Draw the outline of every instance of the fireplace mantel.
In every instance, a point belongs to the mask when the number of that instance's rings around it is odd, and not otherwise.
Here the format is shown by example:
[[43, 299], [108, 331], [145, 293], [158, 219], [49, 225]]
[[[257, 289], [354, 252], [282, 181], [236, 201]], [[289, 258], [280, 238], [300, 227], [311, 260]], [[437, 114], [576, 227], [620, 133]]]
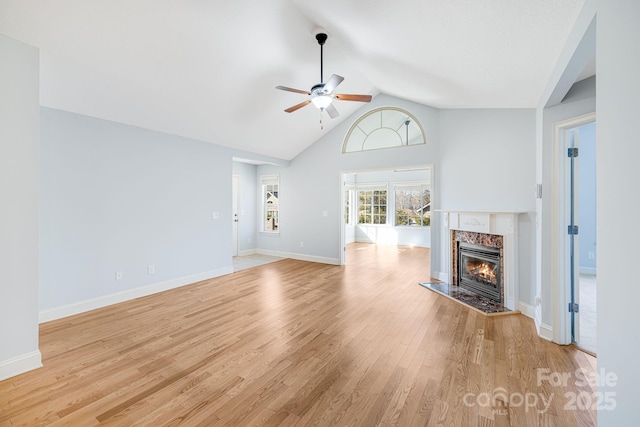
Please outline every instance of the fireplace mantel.
[[453, 277], [452, 252], [452, 231], [466, 231], [491, 234], [503, 236], [504, 288], [504, 304], [508, 309], [516, 310], [519, 301], [518, 290], [518, 215], [523, 212], [439, 210], [442, 217], [442, 224], [445, 231], [441, 255], [448, 268], [444, 277], [440, 278], [450, 284]]

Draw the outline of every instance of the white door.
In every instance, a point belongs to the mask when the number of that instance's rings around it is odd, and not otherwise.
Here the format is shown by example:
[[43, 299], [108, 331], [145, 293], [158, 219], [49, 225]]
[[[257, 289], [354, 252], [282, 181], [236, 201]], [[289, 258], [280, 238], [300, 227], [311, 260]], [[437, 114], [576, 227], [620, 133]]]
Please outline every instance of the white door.
[[239, 177], [240, 176], [234, 174], [232, 177], [232, 211], [233, 215], [232, 224], [232, 230], [233, 252], [233, 256], [238, 256], [238, 223], [239, 219], [238, 212], [239, 211], [238, 206]]

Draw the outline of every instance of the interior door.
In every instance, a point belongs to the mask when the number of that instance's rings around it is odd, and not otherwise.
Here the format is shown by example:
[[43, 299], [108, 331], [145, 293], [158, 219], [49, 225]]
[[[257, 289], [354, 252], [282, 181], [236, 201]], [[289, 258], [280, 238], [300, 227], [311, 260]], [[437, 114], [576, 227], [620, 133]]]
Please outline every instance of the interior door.
[[594, 121], [567, 131], [567, 157], [569, 164], [570, 203], [568, 232], [570, 259], [569, 263], [570, 287], [571, 294], [569, 308], [571, 319], [571, 341], [582, 349], [595, 353], [597, 340], [596, 327], [596, 264], [595, 260], [596, 248], [596, 168], [595, 143], [596, 125]]
[[233, 256], [238, 256], [238, 232], [239, 220], [238, 211], [239, 213], [238, 205], [239, 179], [239, 175], [233, 175], [232, 178], [232, 219], [232, 231], [233, 251], [232, 249]]
[[568, 137], [567, 157], [569, 164], [569, 213], [567, 233], [569, 241], [569, 269], [570, 291], [570, 300], [568, 309], [570, 313], [571, 329], [571, 343], [577, 343], [580, 333], [579, 329], [580, 325], [579, 316], [579, 293], [580, 289], [579, 284], [579, 240], [578, 210], [579, 202], [578, 198], [579, 192], [578, 165], [577, 160], [579, 153], [579, 130], [576, 128], [568, 131]]

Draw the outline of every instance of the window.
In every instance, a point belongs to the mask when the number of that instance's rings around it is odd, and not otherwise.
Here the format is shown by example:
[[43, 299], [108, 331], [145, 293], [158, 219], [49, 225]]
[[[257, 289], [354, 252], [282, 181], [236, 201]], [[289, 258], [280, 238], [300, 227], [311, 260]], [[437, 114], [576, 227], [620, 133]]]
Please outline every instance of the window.
[[267, 175], [261, 177], [261, 188], [263, 212], [262, 213], [262, 231], [267, 232], [278, 232], [279, 228], [279, 175]]
[[387, 224], [387, 190], [385, 185], [383, 188], [377, 187], [371, 187], [359, 188], [357, 192], [358, 202], [358, 224]]
[[396, 107], [381, 107], [373, 110], [360, 117], [353, 125], [346, 135], [342, 151], [344, 153], [372, 150], [384, 148], [402, 147], [422, 144], [426, 144], [424, 133], [421, 125], [413, 115], [406, 111]]
[[418, 183], [414, 184], [397, 184], [395, 187], [395, 226], [430, 226], [430, 191], [427, 184]]
[[354, 203], [355, 191], [353, 187], [346, 187], [344, 197], [344, 205], [345, 209], [344, 214], [344, 219], [345, 225], [354, 225], [354, 220], [353, 209]]

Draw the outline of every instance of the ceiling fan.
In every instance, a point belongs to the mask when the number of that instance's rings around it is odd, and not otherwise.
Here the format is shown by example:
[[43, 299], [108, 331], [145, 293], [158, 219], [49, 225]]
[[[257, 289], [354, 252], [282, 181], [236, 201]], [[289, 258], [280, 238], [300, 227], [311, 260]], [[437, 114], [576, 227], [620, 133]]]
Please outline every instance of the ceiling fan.
[[331, 118], [336, 118], [339, 114], [332, 102], [334, 100], [369, 102], [373, 99], [371, 95], [341, 94], [336, 94], [332, 91], [345, 79], [334, 73], [327, 82], [323, 82], [323, 47], [328, 37], [326, 33], [321, 32], [316, 34], [316, 39], [320, 47], [321, 58], [320, 59], [320, 77], [321, 83], [314, 85], [310, 91], [301, 90], [278, 85], [276, 89], [304, 94], [312, 97], [283, 111], [290, 113], [295, 111], [311, 103], [322, 111], [326, 111]]

